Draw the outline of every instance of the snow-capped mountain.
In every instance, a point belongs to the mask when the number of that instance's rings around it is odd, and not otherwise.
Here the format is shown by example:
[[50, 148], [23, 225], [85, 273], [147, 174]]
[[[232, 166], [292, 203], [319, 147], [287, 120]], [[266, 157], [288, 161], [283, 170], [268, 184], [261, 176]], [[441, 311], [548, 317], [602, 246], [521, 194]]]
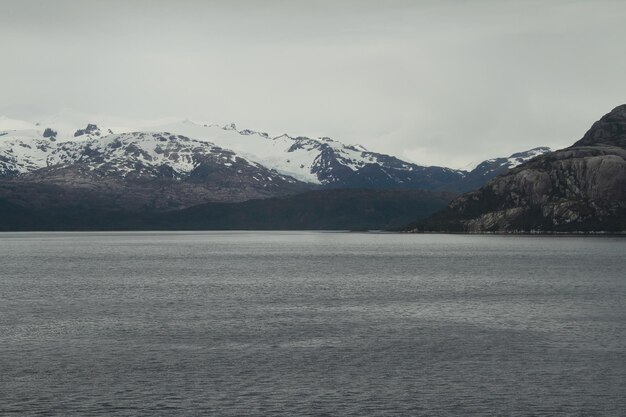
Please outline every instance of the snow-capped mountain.
[[503, 169], [510, 169], [520, 165], [538, 156], [551, 151], [550, 147], [537, 147], [524, 152], [515, 153], [507, 158], [500, 158], [488, 159], [477, 166], [473, 171], [479, 172], [484, 176], [489, 175], [496, 171], [500, 171]]
[[[232, 151], [242, 158], [303, 182], [337, 188], [364, 188], [381, 187], [434, 189], [462, 180], [465, 172], [442, 167], [424, 167], [387, 155], [369, 151], [360, 145], [347, 145], [326, 137], [312, 138], [284, 134], [276, 136], [245, 129], [240, 130], [233, 124], [221, 127], [216, 125], [199, 124], [188, 121], [167, 124], [142, 126], [134, 130], [140, 132], [160, 132], [166, 136], [170, 135], [181, 136]], [[0, 143], [0, 174], [11, 175], [27, 173], [59, 163], [70, 163], [71, 160], [59, 160], [55, 155], [74, 145], [55, 146], [54, 143], [81, 143], [92, 140], [90, 147], [95, 146], [93, 141], [106, 143], [115, 132], [110, 128], [101, 128], [92, 122], [85, 127], [78, 128], [71, 134], [66, 127], [62, 134], [53, 127], [20, 125], [29, 129], [0, 131], [0, 135], [6, 136]], [[169, 166], [172, 161], [160, 161]]]
[[527, 151], [515, 153], [508, 157], [488, 159], [479, 164], [465, 176], [461, 190], [467, 191], [479, 188], [493, 178], [534, 158], [552, 151], [549, 147], [537, 147]]
[[[10, 136], [0, 138], [0, 175], [11, 179], [10, 185], [50, 185], [83, 190], [94, 193], [114, 194], [124, 207], [178, 208], [210, 201], [241, 201], [253, 198], [262, 198], [309, 190], [312, 186], [277, 172], [210, 143], [168, 133], [136, 132], [98, 136], [93, 128], [91, 132], [77, 135], [75, 140], [64, 140], [54, 141], [49, 138], [33, 137], [32, 132], [15, 132]], [[43, 199], [47, 201], [55, 196], [46, 195]]]
[[[18, 148], [23, 152], [12, 159], [14, 171], [29, 172], [44, 169], [49, 173], [75, 166], [91, 175], [106, 176], [116, 176], [126, 178], [155, 178], [166, 177], [180, 180], [184, 178], [196, 176], [209, 165], [233, 170], [242, 175], [250, 174], [255, 181], [272, 183], [277, 182], [297, 183], [295, 179], [282, 175], [259, 164], [241, 157], [229, 150], [223, 149], [208, 142], [191, 139], [185, 136], [161, 133], [134, 132], [132, 133], [110, 134], [100, 138], [89, 137], [83, 140], [54, 143], [43, 140], [31, 141], [36, 146], [23, 149], [25, 143], [19, 143]], [[14, 147], [7, 149], [7, 154], [14, 150]], [[22, 165], [18, 164], [19, 160], [28, 162]], [[16, 142], [7, 140], [8, 145]], [[6, 164], [7, 169], [12, 169]]]
[[434, 189], [446, 184], [460, 180], [465, 175], [462, 171], [441, 167], [424, 167], [387, 155], [369, 151], [360, 145], [347, 145], [327, 137], [313, 138], [284, 134], [276, 136], [247, 129], [238, 129], [234, 123], [222, 127], [212, 124], [200, 124], [189, 121], [151, 127], [156, 130], [181, 134], [201, 140], [205, 140], [234, 151], [239, 154], [301, 181], [332, 187], [357, 188], [386, 187]]
[[[207, 201], [235, 201], [279, 195], [315, 188], [393, 188], [439, 190], [460, 192], [479, 187], [498, 174], [548, 150], [544, 148], [538, 148], [506, 158], [498, 158], [486, 161], [470, 172], [442, 167], [424, 167], [387, 155], [370, 151], [359, 145], [347, 145], [327, 137], [311, 138], [302, 136], [276, 135], [239, 128], [234, 123], [224, 126], [196, 123], [189, 121], [143, 124], [125, 128], [102, 127], [94, 122], [78, 127], [66, 122], [52, 122], [36, 124], [0, 117], [0, 177], [24, 184], [48, 184], [95, 189], [107, 188], [121, 194], [124, 187], [145, 187], [144, 191], [134, 190], [135, 194], [146, 197], [156, 186], [167, 190], [167, 206], [182, 206]], [[150, 198], [152, 206], [159, 206], [155, 191]]]

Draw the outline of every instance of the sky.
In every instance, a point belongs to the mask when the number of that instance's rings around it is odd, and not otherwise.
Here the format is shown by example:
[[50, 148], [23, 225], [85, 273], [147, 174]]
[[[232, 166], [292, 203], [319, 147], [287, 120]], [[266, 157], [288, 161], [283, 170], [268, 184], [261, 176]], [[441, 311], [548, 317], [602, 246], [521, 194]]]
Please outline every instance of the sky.
[[620, 0], [486, 0], [382, 1], [360, 0], [309, 1], [289, 0], [151, 0], [0, 0], [0, 115], [32, 121], [65, 112], [143, 120], [175, 118], [222, 124], [236, 122], [238, 127], [294, 135], [327, 136], [426, 165], [438, 165], [461, 168], [491, 157], [504, 156], [537, 146], [564, 147], [579, 139], [595, 120], [626, 100], [626, 1]]

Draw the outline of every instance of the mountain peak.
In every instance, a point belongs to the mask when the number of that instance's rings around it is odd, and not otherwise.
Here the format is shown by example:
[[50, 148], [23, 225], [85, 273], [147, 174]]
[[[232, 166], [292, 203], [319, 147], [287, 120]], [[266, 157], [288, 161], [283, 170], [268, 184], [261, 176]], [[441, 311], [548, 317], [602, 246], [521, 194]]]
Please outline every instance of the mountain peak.
[[520, 152], [515, 153], [510, 156], [509, 159], [524, 159], [520, 162], [524, 162], [529, 159], [542, 154], [553, 151], [548, 147], [543, 146], [539, 147], [533, 148], [526, 151]]
[[592, 126], [580, 140], [572, 146], [590, 146], [602, 144], [606, 145], [617, 146], [626, 148], [626, 103], [615, 108], [592, 125]]
[[100, 135], [100, 130], [96, 124], [92, 124], [90, 123], [83, 129], [79, 129], [74, 133], [74, 137], [78, 137], [87, 134], [94, 134], [98, 136]]

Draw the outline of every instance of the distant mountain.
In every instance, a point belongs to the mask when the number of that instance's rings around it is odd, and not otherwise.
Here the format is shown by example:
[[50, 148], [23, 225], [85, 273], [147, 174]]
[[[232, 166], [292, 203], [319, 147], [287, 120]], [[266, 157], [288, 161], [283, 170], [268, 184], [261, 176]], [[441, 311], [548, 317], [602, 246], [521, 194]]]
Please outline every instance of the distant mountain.
[[475, 168], [470, 171], [459, 171], [464, 174], [459, 179], [437, 187], [436, 190], [450, 192], [459, 194], [479, 188], [493, 178], [534, 158], [551, 151], [550, 147], [537, 147], [526, 151], [514, 153], [508, 157], [503, 157], [488, 159], [478, 164]]
[[455, 186], [454, 190], [467, 191], [474, 190], [479, 188], [493, 178], [536, 157], [552, 151], [549, 147], [537, 147], [524, 152], [515, 153], [508, 157], [504, 158], [495, 158], [484, 161], [477, 166], [465, 176], [461, 183]]
[[211, 201], [241, 201], [295, 193], [313, 189], [312, 185], [301, 182], [207, 142], [167, 133], [147, 133], [143, 132], [101, 135], [98, 128], [77, 135], [85, 137], [75, 141], [51, 141], [43, 138], [14, 136], [0, 141], [0, 173], [4, 174], [4, 180], [0, 180], [0, 198], [21, 201], [23, 205], [45, 207], [71, 204], [73, 198], [84, 203], [90, 202], [128, 209], [174, 209]]
[[426, 220], [411, 224], [408, 229], [424, 231], [497, 232], [528, 231], [626, 231], [626, 104], [617, 107], [594, 124], [584, 137], [569, 148], [543, 154], [497, 177], [478, 190], [466, 194], [452, 201], [448, 208]]
[[392, 156], [369, 151], [360, 145], [347, 145], [329, 138], [292, 137], [286, 134], [275, 136], [246, 129], [239, 130], [234, 124], [223, 126], [200, 124], [187, 121], [130, 128], [101, 127], [93, 122], [78, 128], [66, 123], [33, 124], [0, 117], [0, 180], [32, 185], [37, 184], [64, 186], [107, 193], [133, 206], [144, 205], [165, 209], [185, 207], [209, 201], [241, 201], [246, 199], [278, 196], [315, 188], [361, 188], [438, 190], [457, 193], [477, 188], [494, 176], [548, 149], [538, 148], [506, 158], [499, 158], [486, 161], [470, 172], [441, 167], [426, 167], [407, 162]]
[[394, 188], [417, 189], [436, 189], [461, 181], [465, 175], [464, 171], [441, 167], [425, 167], [404, 161], [392, 156], [369, 151], [361, 145], [347, 145], [327, 137], [313, 138], [283, 134], [278, 136], [271, 136], [267, 133], [244, 129], [239, 130], [234, 123], [223, 127], [215, 125], [202, 125], [187, 121], [153, 127], [159, 130], [181, 134], [201, 140], [205, 140], [227, 149], [285, 175], [291, 176], [301, 181], [320, 185], [327, 188]]
[[[236, 203], [208, 203], [180, 210], [161, 211], [147, 210], [126, 210], [122, 208], [99, 204], [90, 207], [88, 198], [81, 203], [60, 207], [26, 207], [0, 198], [0, 230], [375, 230], [397, 228], [416, 217], [425, 217], [446, 206], [453, 196], [443, 193], [415, 190], [318, 190], [290, 196], [262, 199], [257, 199]], [[80, 201], [74, 196], [73, 201]]]

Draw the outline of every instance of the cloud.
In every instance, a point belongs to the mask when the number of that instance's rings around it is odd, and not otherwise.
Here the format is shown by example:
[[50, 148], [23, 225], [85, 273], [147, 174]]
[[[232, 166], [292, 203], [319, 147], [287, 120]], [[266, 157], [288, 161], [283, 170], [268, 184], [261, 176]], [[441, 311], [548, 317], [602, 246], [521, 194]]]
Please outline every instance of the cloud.
[[452, 1], [178, 1], [62, 1], [4, 0], [0, 21], [3, 61], [0, 67], [0, 114], [30, 119], [68, 107], [87, 113], [147, 119], [174, 116], [223, 123], [235, 120], [239, 125], [264, 130], [331, 136], [349, 143], [361, 143], [370, 148], [407, 157], [421, 163], [456, 166], [541, 145], [564, 146], [579, 138], [595, 119], [626, 100], [626, 57], [622, 50], [626, 32], [626, 3], [618, 1]]

